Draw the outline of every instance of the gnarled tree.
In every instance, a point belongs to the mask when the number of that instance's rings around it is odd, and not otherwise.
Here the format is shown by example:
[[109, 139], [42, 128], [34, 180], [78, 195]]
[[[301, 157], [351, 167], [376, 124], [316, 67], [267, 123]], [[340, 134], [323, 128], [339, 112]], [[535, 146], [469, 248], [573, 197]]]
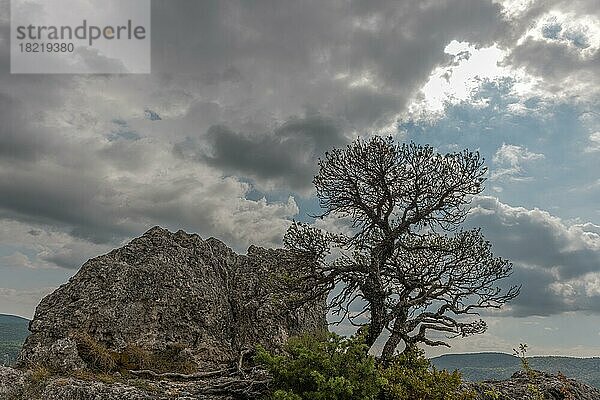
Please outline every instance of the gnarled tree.
[[[472, 319], [481, 309], [498, 308], [519, 294], [518, 286], [503, 290], [498, 286], [498, 281], [511, 275], [512, 264], [492, 254], [490, 242], [486, 241], [479, 230], [461, 230], [460, 226], [467, 216], [469, 204], [474, 196], [482, 192], [486, 170], [478, 153], [466, 151], [441, 155], [429, 146], [396, 143], [390, 138], [374, 137], [367, 141], [357, 140], [345, 148], [328, 152], [319, 162], [319, 171], [313, 182], [324, 213], [318, 217], [336, 216], [350, 220], [350, 234], [333, 234], [295, 221], [284, 237], [285, 246], [312, 262], [299, 264], [303, 270], [301, 287], [306, 294], [320, 296], [337, 287], [330, 304], [336, 314], [358, 326], [368, 325], [367, 345], [372, 346], [385, 330], [390, 332], [382, 353], [383, 358], [391, 357], [403, 341], [407, 348], [422, 343], [433, 346], [448, 345], [446, 341], [430, 337], [432, 332], [442, 332], [448, 337], [483, 333], [487, 325], [480, 319]], [[358, 304], [360, 311], [352, 311]]]

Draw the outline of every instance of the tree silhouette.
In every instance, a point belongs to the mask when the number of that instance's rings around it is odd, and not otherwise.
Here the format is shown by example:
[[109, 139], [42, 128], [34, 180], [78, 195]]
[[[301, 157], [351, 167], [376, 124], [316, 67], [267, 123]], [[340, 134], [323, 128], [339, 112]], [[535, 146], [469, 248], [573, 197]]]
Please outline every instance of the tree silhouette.
[[302, 278], [295, 283], [307, 297], [321, 296], [335, 288], [330, 304], [335, 314], [357, 326], [368, 328], [366, 342], [371, 347], [385, 330], [390, 331], [382, 353], [383, 358], [391, 358], [402, 341], [408, 349], [419, 343], [449, 346], [440, 333], [433, 339], [429, 333], [440, 332], [449, 337], [470, 335], [484, 332], [487, 326], [483, 320], [471, 318], [482, 309], [498, 308], [519, 294], [519, 286], [503, 290], [496, 283], [511, 274], [512, 263], [493, 255], [490, 244], [478, 230], [459, 229], [468, 214], [468, 206], [473, 196], [482, 193], [486, 170], [479, 153], [466, 151], [441, 155], [429, 146], [395, 143], [392, 138], [373, 137], [369, 140], [356, 140], [345, 148], [331, 150], [319, 162], [319, 170], [313, 181], [323, 212], [319, 217], [333, 216], [350, 220], [350, 234], [333, 234], [303, 223], [294, 222], [284, 237], [285, 246], [311, 263], [298, 263]]

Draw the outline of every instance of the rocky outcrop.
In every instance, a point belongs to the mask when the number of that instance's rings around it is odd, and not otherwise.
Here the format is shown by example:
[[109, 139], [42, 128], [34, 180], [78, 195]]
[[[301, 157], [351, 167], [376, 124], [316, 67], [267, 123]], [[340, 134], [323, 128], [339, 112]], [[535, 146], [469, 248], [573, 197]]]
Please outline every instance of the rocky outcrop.
[[294, 260], [286, 250], [270, 250], [252, 246], [245, 255], [239, 255], [215, 238], [204, 240], [197, 235], [179, 231], [174, 234], [157, 226], [123, 247], [87, 261], [73, 278], [41, 301], [30, 324], [31, 335], [26, 340], [20, 358], [20, 366], [42, 365], [57, 371], [70, 371], [86, 367], [86, 363], [78, 352], [77, 334], [86, 334], [109, 351], [118, 352], [130, 345], [156, 353], [175, 345], [188, 354], [201, 369], [210, 369], [236, 360], [245, 349], [253, 349], [258, 343], [270, 349], [279, 346], [291, 335], [326, 328], [324, 298], [293, 310], [286, 306], [286, 299], [273, 290], [277, 281], [288, 272]]
[[524, 371], [517, 371], [510, 379], [499, 381], [488, 381], [465, 384], [466, 388], [473, 390], [476, 394], [476, 400], [486, 400], [490, 399], [499, 400], [514, 400], [531, 399], [558, 400], [596, 400], [600, 399], [600, 390], [578, 381], [568, 378], [560, 374], [553, 374], [537, 371], [531, 371], [529, 374]]
[[[284, 250], [270, 250], [252, 246], [245, 255], [239, 255], [214, 238], [203, 240], [199, 236], [180, 231], [175, 233], [156, 227], [121, 248], [86, 262], [75, 276], [40, 303], [30, 324], [31, 333], [22, 350], [19, 369], [0, 367], [0, 400], [90, 400], [94, 399], [113, 400], [123, 399], [144, 400], [187, 399], [215, 400], [256, 399], [268, 391], [269, 377], [259, 369], [240, 365], [240, 355], [260, 344], [270, 349], [278, 348], [290, 335], [326, 328], [324, 298], [299, 308], [289, 308], [289, 295], [277, 284], [294, 272], [291, 266], [300, 261]], [[600, 390], [560, 375], [518, 372], [507, 380], [463, 384], [464, 388], [473, 392], [478, 400], [514, 400], [543, 398], [547, 400], [585, 400], [600, 399]], [[191, 372], [169, 372], [169, 367], [155, 361], [161, 370], [128, 368], [130, 358], [157, 357], [168, 353], [171, 365], [186, 366], [189, 359], [195, 367]], [[110, 368], [97, 368], [102, 363], [121, 363]]]
[[105, 376], [100, 380], [92, 376], [68, 376], [46, 375], [34, 370], [23, 371], [0, 366], [0, 400], [142, 400], [165, 400], [169, 399], [192, 400], [232, 400], [260, 398], [267, 384], [264, 376], [255, 376], [252, 385], [248, 385], [247, 381], [226, 377], [218, 377], [207, 381], [183, 382], [164, 380], [145, 380], [124, 378], [117, 375]]

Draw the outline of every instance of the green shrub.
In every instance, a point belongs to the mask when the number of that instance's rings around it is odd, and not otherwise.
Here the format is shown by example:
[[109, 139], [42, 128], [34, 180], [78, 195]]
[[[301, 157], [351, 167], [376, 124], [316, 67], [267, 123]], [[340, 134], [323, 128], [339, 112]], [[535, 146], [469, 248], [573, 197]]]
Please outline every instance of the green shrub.
[[285, 355], [272, 355], [263, 348], [259, 346], [255, 361], [266, 366], [273, 376], [273, 385], [274, 391], [271, 398], [278, 400], [300, 400], [304, 399], [325, 400], [377, 399], [380, 385], [379, 378], [374, 358], [367, 354], [368, 347], [363, 344], [362, 338], [354, 338], [346, 339], [332, 333], [323, 333], [316, 337], [307, 335], [290, 339], [285, 347]]
[[461, 389], [461, 377], [458, 371], [450, 372], [443, 370], [436, 370], [426, 358], [422, 350], [415, 349], [403, 353], [379, 368], [379, 373], [382, 378], [381, 396], [382, 400], [463, 400], [473, 399], [473, 395]]
[[368, 353], [368, 348], [364, 343], [364, 335], [347, 339], [331, 333], [325, 333], [314, 336], [304, 336], [292, 338], [286, 344], [283, 355], [274, 355], [259, 347], [255, 358], [256, 362], [265, 366], [273, 377], [272, 390], [269, 398], [273, 400], [447, 400], [467, 400], [473, 398], [473, 394], [461, 391], [461, 378], [458, 372], [439, 371], [434, 369], [421, 351], [408, 352], [384, 363], [378, 361]]

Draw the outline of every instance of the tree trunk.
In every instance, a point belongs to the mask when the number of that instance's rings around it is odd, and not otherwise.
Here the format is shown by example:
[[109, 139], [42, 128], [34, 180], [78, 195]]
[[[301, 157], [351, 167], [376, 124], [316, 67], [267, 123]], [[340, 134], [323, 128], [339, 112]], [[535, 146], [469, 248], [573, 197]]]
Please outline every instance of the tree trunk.
[[382, 353], [382, 359], [390, 359], [393, 357], [398, 346], [404, 339], [406, 344], [406, 324], [408, 316], [408, 309], [405, 307], [401, 308], [396, 316], [391, 334], [384, 346]]
[[392, 358], [393, 357], [398, 346], [402, 340], [402, 338], [400, 334], [396, 333], [393, 332], [386, 342], [383, 349], [382, 353], [382, 357], [384, 360], [388, 360]]
[[383, 301], [376, 301], [374, 302], [370, 302], [371, 322], [369, 326], [368, 334], [366, 340], [366, 344], [371, 348], [381, 334], [385, 328], [386, 322], [386, 318], [385, 309]]
[[366, 300], [368, 301], [371, 318], [366, 344], [371, 348], [385, 328], [387, 323], [387, 312], [385, 304], [385, 295], [383, 291], [383, 287], [379, 275], [379, 260], [377, 260], [375, 264], [371, 266], [372, 271], [369, 275], [365, 283], [361, 288]]

